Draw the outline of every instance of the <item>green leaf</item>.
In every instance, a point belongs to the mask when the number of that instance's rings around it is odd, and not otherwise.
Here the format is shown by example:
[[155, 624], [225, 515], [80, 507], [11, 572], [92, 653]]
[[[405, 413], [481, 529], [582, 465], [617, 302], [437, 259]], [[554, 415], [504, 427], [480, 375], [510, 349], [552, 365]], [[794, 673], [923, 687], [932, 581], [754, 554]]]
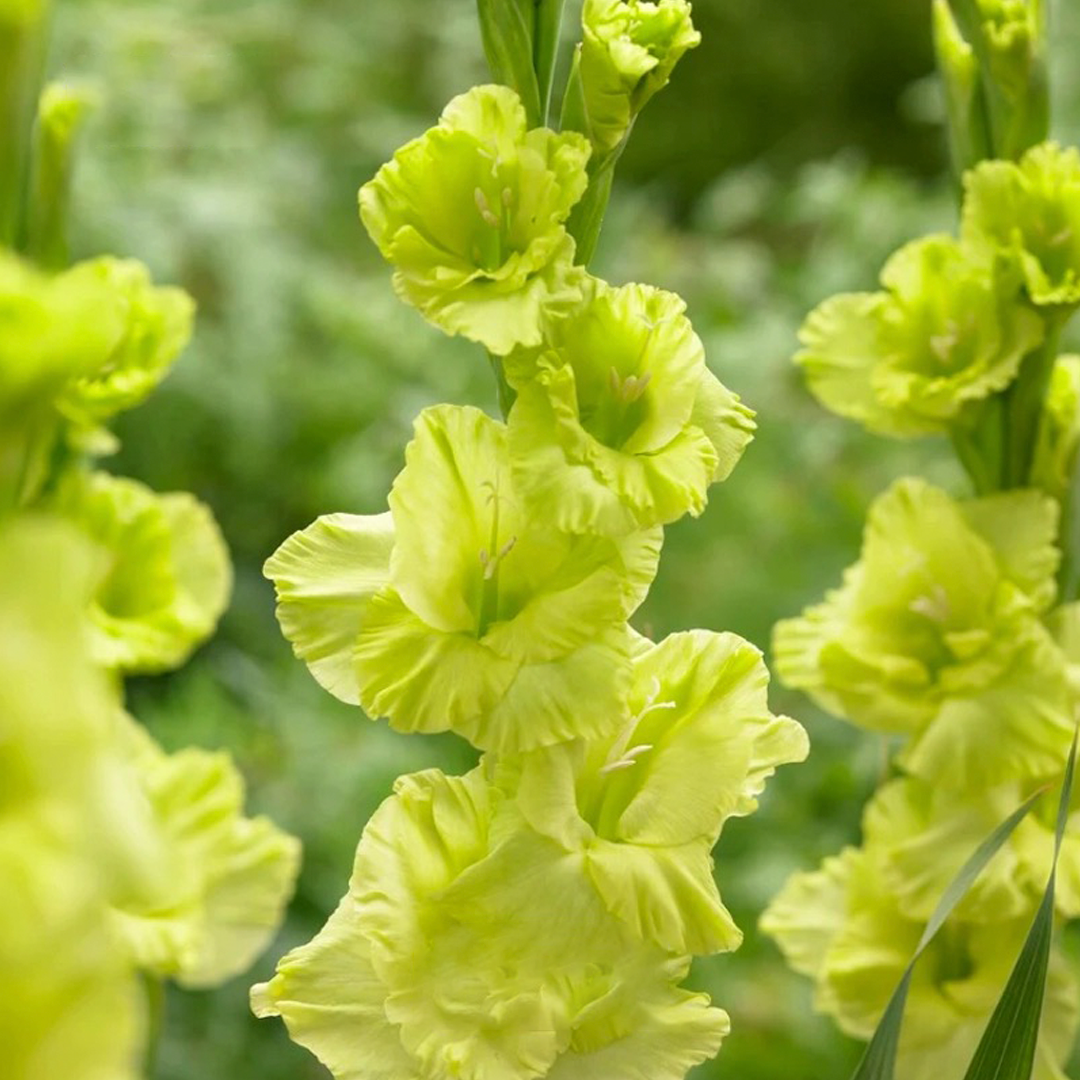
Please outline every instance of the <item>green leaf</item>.
[[1041, 796], [1041, 790], [1031, 797], [996, 829], [981, 845], [961, 869], [946, 890], [933, 913], [911, 960], [889, 1002], [863, 1057], [851, 1080], [893, 1080], [903, 1012], [916, 963], [935, 937], [949, 916], [961, 902], [982, 871], [1015, 830]]
[[534, 52], [534, 66], [539, 88], [540, 120], [546, 126], [549, 112], [553, 78], [566, 0], [533, 0], [536, 4]]
[[536, 30], [537, 8], [536, 0], [478, 0], [478, 12], [484, 49], [494, 79], [516, 91], [524, 104], [530, 128], [540, 126], [542, 122], [540, 89], [534, 64], [534, 43]]
[[1069, 815], [1077, 746], [1075, 736], [1063, 783], [1058, 811], [1053, 864], [1044, 895], [1024, 945], [965, 1076], [965, 1080], [1031, 1080], [1042, 1014], [1053, 931], [1055, 886], [1058, 858]]

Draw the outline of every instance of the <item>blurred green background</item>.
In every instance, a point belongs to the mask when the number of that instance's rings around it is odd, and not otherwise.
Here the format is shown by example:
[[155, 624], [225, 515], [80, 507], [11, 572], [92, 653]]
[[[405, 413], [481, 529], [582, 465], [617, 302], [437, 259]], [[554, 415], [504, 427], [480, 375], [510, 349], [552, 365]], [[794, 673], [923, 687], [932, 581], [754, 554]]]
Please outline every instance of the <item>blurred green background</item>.
[[[142, 257], [160, 279], [183, 284], [200, 302], [197, 340], [155, 399], [122, 422], [123, 450], [110, 466], [162, 489], [192, 489], [215, 508], [237, 561], [237, 594], [217, 638], [181, 673], [132, 685], [132, 708], [170, 748], [192, 743], [233, 750], [250, 781], [252, 804], [304, 839], [306, 863], [285, 930], [254, 973], [210, 994], [171, 994], [156, 1080], [311, 1080], [328, 1075], [273, 1022], [256, 1022], [247, 1011], [247, 987], [287, 948], [311, 938], [344, 891], [362, 824], [400, 773], [436, 764], [460, 772], [473, 753], [452, 738], [399, 737], [321, 692], [279, 636], [261, 563], [285, 537], [323, 512], [380, 512], [418, 409], [439, 400], [495, 407], [488, 366], [474, 347], [443, 337], [393, 297], [388, 272], [356, 220], [355, 191], [402, 142], [431, 125], [448, 97], [486, 79], [471, 0], [69, 0], [58, 4], [53, 71], [97, 82], [105, 99], [88, 133], [75, 196], [77, 254], [110, 251]], [[894, 476], [912, 469], [955, 483], [944, 446], [887, 444], [825, 414], [807, 397], [789, 363], [796, 328], [810, 306], [836, 290], [871, 287], [882, 261], [897, 245], [933, 228], [951, 228], [954, 214], [929, 39], [929, 0], [760, 0], [695, 0], [695, 18], [705, 38], [639, 122], [622, 168], [595, 270], [617, 282], [641, 280], [683, 293], [716, 373], [759, 411], [760, 434], [732, 479], [714, 492], [707, 514], [669, 529], [661, 575], [637, 622], [656, 636], [691, 626], [734, 630], [766, 648], [772, 623], [821, 595], [856, 553], [866, 502]], [[721, 891], [747, 934], [742, 951], [698, 964], [693, 977], [732, 1014], [733, 1032], [718, 1060], [697, 1073], [711, 1080], [819, 1080], [846, 1075], [859, 1051], [812, 1011], [809, 991], [754, 929], [757, 915], [788, 873], [858, 837], [858, 810], [876, 781], [882, 748], [777, 687], [773, 704], [805, 721], [814, 745], [809, 764], [780, 773], [755, 817], [729, 825], [716, 855]], [[1080, 4], [1060, 0], [1055, 32], [1058, 135], [1080, 134], [1080, 69], [1068, 62], [1080, 43]]]

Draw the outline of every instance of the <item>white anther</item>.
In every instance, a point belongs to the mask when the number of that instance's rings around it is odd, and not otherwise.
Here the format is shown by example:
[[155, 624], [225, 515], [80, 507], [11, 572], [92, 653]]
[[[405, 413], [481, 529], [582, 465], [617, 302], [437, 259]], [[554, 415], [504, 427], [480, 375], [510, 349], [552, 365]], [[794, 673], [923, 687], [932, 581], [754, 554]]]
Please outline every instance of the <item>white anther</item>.
[[621, 771], [632, 767], [636, 762], [631, 759], [622, 759], [605, 765], [598, 771], [602, 775], [606, 775], [617, 771]]
[[483, 572], [483, 579], [487, 581], [492, 579], [497, 571], [500, 563], [515, 547], [517, 540], [517, 536], [512, 536], [498, 551], [493, 558], [485, 547], [479, 551], [479, 559]]
[[909, 610], [940, 624], [946, 622], [950, 615], [951, 607], [948, 596], [944, 588], [939, 584], [935, 584], [928, 594], [918, 597], [909, 604]]
[[959, 329], [954, 321], [950, 321], [944, 334], [930, 337], [930, 349], [940, 361], [946, 362], [950, 359], [951, 355], [959, 340]]
[[636, 401], [643, 395], [651, 380], [651, 371], [639, 376], [629, 375], [623, 380], [614, 366], [609, 370], [609, 380], [612, 391], [617, 400], [623, 404], [630, 404]]
[[481, 188], [477, 187], [474, 191], [474, 198], [481, 217], [487, 225], [497, 229], [500, 225], [500, 221], [492, 211], [485, 195]]
[[626, 751], [619, 759], [605, 764], [599, 771], [602, 776], [613, 772], [627, 769], [636, 764], [638, 756], [653, 749], [652, 744], [641, 744]]

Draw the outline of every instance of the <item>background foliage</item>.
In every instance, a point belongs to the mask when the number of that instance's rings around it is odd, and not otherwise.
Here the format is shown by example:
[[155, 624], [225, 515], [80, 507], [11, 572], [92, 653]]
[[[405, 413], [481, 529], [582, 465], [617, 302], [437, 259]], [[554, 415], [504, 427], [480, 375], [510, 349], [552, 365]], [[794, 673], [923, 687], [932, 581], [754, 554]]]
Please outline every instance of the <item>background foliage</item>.
[[[160, 394], [119, 426], [125, 446], [114, 467], [162, 489], [190, 489], [214, 506], [238, 565], [237, 594], [217, 640], [179, 675], [134, 687], [133, 707], [169, 749], [192, 743], [232, 748], [251, 783], [253, 804], [304, 839], [306, 856], [298, 896], [274, 956], [311, 936], [343, 893], [360, 829], [397, 774], [433, 764], [464, 770], [473, 751], [451, 739], [401, 738], [322, 693], [279, 636], [260, 564], [285, 536], [326, 511], [380, 512], [414, 414], [437, 400], [495, 407], [487, 362], [468, 344], [443, 338], [392, 296], [388, 272], [356, 220], [355, 191], [404, 140], [430, 126], [447, 98], [485, 78], [472, 0], [81, 0], [58, 4], [54, 70], [100, 83], [104, 102], [89, 131], [76, 193], [76, 255], [111, 250], [144, 258], [159, 279], [183, 284], [201, 305], [196, 342]], [[759, 411], [760, 436], [702, 520], [670, 528], [659, 581], [637, 623], [658, 635], [690, 626], [735, 630], [765, 648], [772, 623], [820, 595], [855, 556], [866, 502], [894, 476], [911, 468], [948, 485], [957, 481], [937, 446], [888, 446], [816, 408], [788, 364], [797, 325], [811, 305], [839, 290], [871, 287], [883, 258], [902, 242], [952, 221], [936, 86], [932, 79], [927, 0], [813, 0], [697, 0], [694, 13], [705, 39], [639, 123], [622, 169], [596, 270], [613, 281], [647, 280], [684, 294], [714, 370]], [[808, 989], [755, 932], [755, 917], [792, 868], [813, 864], [857, 835], [857, 813], [880, 773], [881, 747], [777, 688], [774, 703], [806, 722], [814, 744], [809, 764], [780, 772], [759, 815], [728, 827], [717, 870], [724, 896], [748, 936], [740, 953], [702, 964], [696, 976], [732, 1014], [734, 1031], [717, 1062], [699, 1072], [717, 1080], [817, 1080], [850, 1070], [858, 1050], [811, 1014]], [[158, 1071], [159, 1080], [313, 1080], [325, 1073], [276, 1026], [248, 1016], [247, 984], [273, 970], [270, 956], [253, 975], [210, 994], [172, 996]], [[1060, 136], [1080, 137], [1080, 70], [1067, 62], [1080, 44], [1078, 5], [1059, 0], [1055, 41]]]

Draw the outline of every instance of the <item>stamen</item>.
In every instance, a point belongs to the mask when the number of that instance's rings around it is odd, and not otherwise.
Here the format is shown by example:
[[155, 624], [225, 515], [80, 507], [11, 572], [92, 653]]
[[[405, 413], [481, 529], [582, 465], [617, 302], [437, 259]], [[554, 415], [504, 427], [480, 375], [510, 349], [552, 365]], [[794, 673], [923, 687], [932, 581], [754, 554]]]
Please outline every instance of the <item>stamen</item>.
[[614, 772], [624, 770], [633, 767], [637, 761], [630, 759], [624, 759], [604, 765], [599, 771], [600, 775], [607, 775]]
[[481, 188], [477, 187], [474, 192], [474, 196], [477, 207], [481, 217], [488, 226], [498, 229], [501, 224], [498, 218], [492, 211], [485, 195]]
[[1061, 246], [1071, 241], [1073, 234], [1072, 227], [1066, 226], [1053, 237], [1048, 240], [1048, 244], [1053, 247]]
[[930, 337], [930, 347], [935, 356], [943, 363], [948, 362], [955, 347], [959, 340], [959, 327], [950, 319], [945, 334]]
[[511, 207], [513, 198], [513, 191], [508, 187], [504, 187], [501, 194], [503, 207], [508, 209]]
[[628, 405], [640, 399], [651, 381], [651, 371], [638, 376], [629, 375], [623, 380], [616, 369], [612, 367], [609, 373], [609, 381], [613, 394], [620, 403]]
[[673, 701], [658, 701], [661, 685], [658, 677], [654, 676], [651, 682], [650, 693], [643, 708], [636, 714], [632, 716], [611, 749], [606, 762], [599, 770], [600, 776], [632, 767], [640, 755], [653, 749], [653, 744], [640, 744], [627, 749], [634, 732], [645, 717], [658, 710], [676, 708], [677, 703]]
[[517, 542], [517, 537], [513, 536], [499, 549], [493, 558], [485, 547], [479, 551], [479, 559], [483, 572], [483, 581], [491, 581], [497, 572], [501, 562], [513, 549]]
[[943, 623], [947, 621], [951, 612], [951, 607], [948, 596], [942, 585], [936, 583], [928, 594], [918, 597], [909, 604], [909, 610], [934, 622]]

